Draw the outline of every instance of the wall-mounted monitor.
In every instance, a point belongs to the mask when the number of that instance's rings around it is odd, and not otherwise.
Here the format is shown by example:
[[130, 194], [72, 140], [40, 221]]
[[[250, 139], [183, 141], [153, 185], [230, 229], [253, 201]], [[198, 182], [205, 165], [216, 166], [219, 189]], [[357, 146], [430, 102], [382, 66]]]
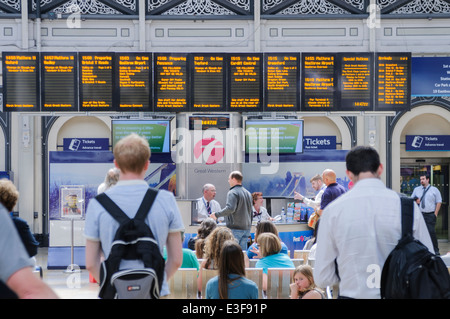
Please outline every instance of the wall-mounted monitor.
[[170, 153], [170, 120], [112, 120], [112, 137], [113, 147], [122, 138], [132, 133], [135, 133], [146, 138], [148, 140], [150, 147], [152, 153]]
[[294, 119], [290, 120], [281, 119], [279, 120], [247, 120], [245, 124], [245, 154], [273, 154], [277, 152], [280, 154], [298, 154], [303, 152], [303, 141], [304, 125], [303, 120]]

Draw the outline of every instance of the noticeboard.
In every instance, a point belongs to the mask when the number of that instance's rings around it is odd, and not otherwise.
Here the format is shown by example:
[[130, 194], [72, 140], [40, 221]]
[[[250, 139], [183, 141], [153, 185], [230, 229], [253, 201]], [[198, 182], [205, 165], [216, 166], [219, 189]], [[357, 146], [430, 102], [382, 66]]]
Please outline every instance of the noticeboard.
[[225, 54], [194, 53], [189, 55], [189, 60], [191, 79], [191, 102], [190, 111], [225, 111], [226, 107], [226, 92], [225, 88], [226, 82], [226, 67]]
[[79, 69], [80, 111], [115, 111], [114, 102], [114, 73], [113, 69], [114, 65], [114, 53], [100, 52], [95, 53], [79, 53], [79, 60], [80, 65]]
[[228, 57], [229, 78], [228, 89], [228, 111], [233, 112], [245, 112], [243, 111], [259, 112], [263, 110], [263, 67], [262, 54], [258, 53], [244, 53], [240, 54], [229, 54]]
[[183, 53], [154, 53], [154, 63], [155, 93], [154, 111], [158, 112], [182, 112], [188, 110], [188, 75], [187, 54]]
[[337, 104], [337, 78], [335, 73], [336, 67], [336, 54], [330, 53], [304, 53], [302, 56], [302, 111], [335, 111]]
[[265, 79], [264, 83], [265, 95], [265, 100], [264, 111], [299, 111], [300, 85], [300, 54], [294, 53], [268, 53], [264, 55], [264, 69]]
[[3, 76], [3, 97], [4, 111], [22, 111], [29, 112], [40, 111], [39, 78], [39, 53], [21, 52], [3, 52], [2, 58]]
[[41, 111], [78, 111], [78, 69], [77, 54], [73, 52], [65, 53], [49, 53], [41, 53], [41, 96], [42, 100]]
[[117, 100], [117, 111], [124, 112], [137, 112], [152, 111], [152, 58], [151, 53], [116, 53], [115, 62], [115, 72]]
[[375, 56], [375, 69], [376, 73], [375, 94], [376, 98], [375, 105], [375, 111], [405, 111], [410, 110], [411, 96], [411, 53], [377, 53]]

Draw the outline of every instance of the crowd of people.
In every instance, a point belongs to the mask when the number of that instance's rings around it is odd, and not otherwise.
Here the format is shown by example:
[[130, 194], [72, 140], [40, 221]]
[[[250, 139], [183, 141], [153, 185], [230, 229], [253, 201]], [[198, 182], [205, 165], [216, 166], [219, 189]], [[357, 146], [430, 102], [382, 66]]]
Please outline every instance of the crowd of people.
[[[347, 298], [380, 298], [379, 287], [367, 284], [367, 265], [382, 266], [388, 255], [396, 245], [401, 235], [400, 198], [397, 193], [387, 188], [380, 179], [383, 169], [378, 153], [371, 147], [359, 146], [349, 151], [346, 157], [346, 172], [353, 184], [352, 191], [346, 191], [336, 180], [336, 173], [328, 168], [310, 180], [312, 187], [318, 192], [314, 199], [307, 199], [303, 194], [295, 193], [295, 198], [314, 208], [316, 221], [313, 226], [315, 230], [314, 244], [315, 258], [314, 270], [310, 265], [303, 265], [296, 268], [289, 288], [291, 299], [325, 299], [323, 288], [338, 283], [340, 296]], [[267, 290], [267, 276], [269, 268], [295, 268], [287, 252], [287, 246], [281, 241], [271, 217], [262, 205], [262, 193], [251, 194], [242, 184], [243, 176], [240, 171], [232, 171], [228, 180], [230, 187], [224, 208], [214, 200], [216, 191], [214, 185], [206, 184], [203, 188], [203, 196], [198, 200], [201, 220], [197, 236], [189, 240], [187, 249], [182, 248], [184, 237], [184, 225], [173, 194], [165, 191], [159, 191], [146, 219], [165, 260], [165, 279], [162, 285], [161, 298], [170, 294], [167, 282], [180, 267], [218, 270], [218, 275], [207, 282], [205, 298], [240, 298], [251, 299], [258, 298], [258, 289]], [[149, 186], [144, 179], [150, 160], [150, 150], [147, 140], [135, 134], [131, 134], [118, 142], [113, 150], [115, 169], [109, 170], [104, 184], [99, 189], [99, 193], [104, 192], [132, 219], [135, 214]], [[45, 283], [31, 273], [31, 253], [24, 248], [25, 236], [21, 240], [5, 207], [11, 210], [15, 203], [6, 204], [5, 195], [0, 206], [0, 278], [5, 287], [20, 298], [31, 297], [57, 297]], [[100, 266], [105, 257], [109, 255], [116, 231], [119, 225], [95, 198], [90, 201], [87, 209], [84, 235], [86, 239], [86, 268], [96, 281], [100, 283]], [[419, 205], [415, 205], [413, 236], [427, 246], [431, 252], [439, 254], [435, 234], [432, 229], [436, 219], [426, 215], [432, 213], [436, 217], [441, 202], [440, 193], [429, 186], [429, 176], [420, 179], [423, 187], [414, 191], [413, 195]], [[249, 259], [257, 259], [255, 267], [263, 269], [263, 282], [261, 288], [245, 277], [245, 270], [249, 265]], [[248, 245], [253, 219], [258, 220], [254, 244]], [[137, 266], [137, 262], [125, 260], [122, 267], [128, 268]], [[198, 287], [202, 288], [202, 276], [199, 270]], [[14, 190], [9, 183], [9, 188], [17, 200]], [[218, 218], [225, 224], [217, 225]], [[36, 244], [30, 240], [31, 248]], [[9, 194], [5, 189], [1, 194]]]

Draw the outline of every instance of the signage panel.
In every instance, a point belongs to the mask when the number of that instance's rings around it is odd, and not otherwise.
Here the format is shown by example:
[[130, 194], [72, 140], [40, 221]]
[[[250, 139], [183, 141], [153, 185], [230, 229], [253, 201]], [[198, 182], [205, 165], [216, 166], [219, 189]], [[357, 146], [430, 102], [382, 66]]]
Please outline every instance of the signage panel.
[[300, 54], [292, 53], [281, 54], [275, 53], [273, 54], [265, 54], [264, 59], [265, 81], [264, 80], [265, 94], [265, 102], [264, 111], [299, 111], [300, 85]]
[[411, 96], [450, 96], [450, 57], [412, 57]]
[[182, 112], [188, 110], [188, 78], [187, 73], [188, 69], [187, 62], [187, 54], [181, 53], [154, 53], [154, 60], [155, 82], [155, 98], [154, 111], [171, 112]]
[[39, 53], [21, 52], [3, 52], [2, 60], [3, 74], [3, 97], [4, 111], [40, 111], [39, 79]]
[[113, 70], [114, 62], [114, 53], [101, 52], [97, 53], [79, 53], [79, 58], [80, 62], [79, 73], [80, 107], [80, 111], [116, 111], [113, 100], [114, 80], [114, 74]]
[[332, 149], [336, 149], [336, 136], [305, 136], [304, 139], [304, 150], [315, 150]]
[[406, 145], [405, 147], [406, 151], [450, 151], [450, 135], [406, 135]]
[[42, 102], [41, 111], [78, 111], [78, 61], [76, 53], [41, 53], [41, 92]]
[[151, 53], [116, 53], [115, 64], [116, 91], [118, 95], [118, 111], [125, 112], [139, 112], [152, 111], [152, 58]]
[[64, 151], [109, 151], [109, 138], [63, 138], [63, 147]]

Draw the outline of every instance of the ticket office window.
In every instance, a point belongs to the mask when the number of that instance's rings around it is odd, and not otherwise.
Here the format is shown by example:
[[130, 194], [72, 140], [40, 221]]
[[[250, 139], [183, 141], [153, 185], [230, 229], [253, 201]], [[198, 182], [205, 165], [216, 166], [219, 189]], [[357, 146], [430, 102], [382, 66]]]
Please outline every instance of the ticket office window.
[[410, 197], [415, 187], [420, 186], [420, 174], [427, 173], [430, 177], [430, 184], [436, 187], [440, 191], [442, 198], [442, 204], [438, 216], [436, 224], [436, 231], [438, 239], [449, 239], [448, 229], [449, 225], [448, 217], [449, 215], [449, 163], [441, 164], [435, 164], [421, 163], [407, 164], [405, 163], [401, 165], [401, 193], [405, 194]]

